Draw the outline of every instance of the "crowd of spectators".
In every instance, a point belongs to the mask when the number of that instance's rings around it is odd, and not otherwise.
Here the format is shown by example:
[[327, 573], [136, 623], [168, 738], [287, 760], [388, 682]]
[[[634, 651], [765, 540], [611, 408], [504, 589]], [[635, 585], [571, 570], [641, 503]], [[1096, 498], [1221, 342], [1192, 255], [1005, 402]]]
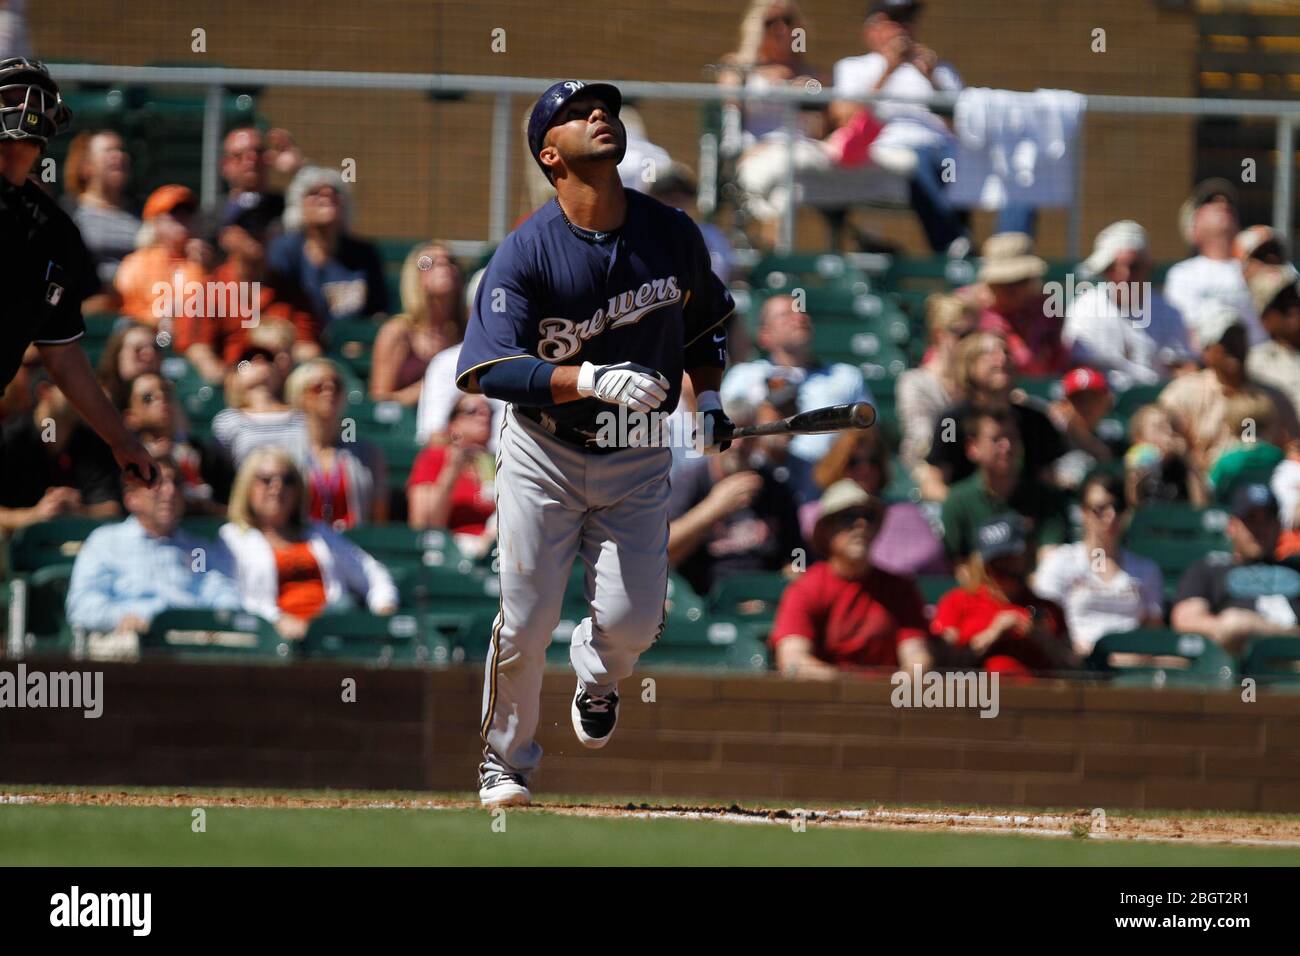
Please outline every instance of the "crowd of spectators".
[[[1024, 674], [1078, 667], [1105, 634], [1161, 625], [1205, 635], [1235, 652], [1254, 633], [1300, 633], [1300, 574], [1285, 562], [1300, 552], [1300, 283], [1283, 239], [1264, 226], [1241, 230], [1233, 185], [1216, 180], [1198, 185], [1178, 215], [1191, 255], [1158, 282], [1144, 225], [1124, 219], [1103, 228], [1074, 275], [1084, 284], [1063, 303], [1034, 244], [1032, 214], [1011, 209], [981, 247], [973, 282], [925, 301], [925, 354], [896, 380], [896, 452], [883, 428], [837, 435], [762, 436], [737, 440], [719, 456], [674, 456], [668, 548], [672, 570], [704, 598], [731, 576], [763, 571], [789, 580], [769, 638], [778, 669], [803, 678], [892, 665], [976, 666]], [[244, 608], [296, 639], [322, 611], [357, 605], [387, 615], [399, 606], [393, 576], [341, 532], [395, 519], [417, 530], [446, 530], [466, 556], [486, 557], [496, 544], [495, 453], [501, 403], [456, 391], [453, 373], [477, 279], [440, 239], [411, 246], [391, 304], [377, 245], [356, 233], [349, 185], [335, 170], [310, 164], [286, 132], [239, 128], [223, 139], [224, 201], [206, 214], [191, 189], [171, 183], [132, 203], [130, 156], [114, 131], [87, 131], [72, 143], [63, 199], [83, 231], [99, 283], [84, 311], [119, 316], [98, 365], [102, 386], [163, 467], [156, 487], [123, 489], [111, 456], [47, 376], [34, 349], [2, 401], [6, 469], [0, 477], [0, 529], [8, 533], [64, 515], [113, 520], [88, 538], [74, 566], [67, 615], [110, 649], [127, 647], [163, 607]], [[794, 294], [767, 295], [752, 324], [735, 320], [721, 399], [736, 424], [761, 423], [820, 406], [875, 400], [860, 367], [817, 355], [817, 319]], [[925, 106], [839, 104], [803, 114], [796, 163], [850, 165], [870, 160], [909, 177], [913, 204], [935, 251], [949, 252], [970, 233], [945, 199], [937, 168], [952, 146], [949, 126]], [[865, 54], [836, 63], [832, 81], [840, 88], [901, 93], [960, 89], [958, 74], [916, 39], [917, 3], [876, 2], [864, 23]], [[719, 82], [752, 89], [830, 80], [787, 42], [805, 20], [793, 1], [755, 0]], [[1128, 523], [1141, 508], [1169, 502], [1224, 509], [1229, 551], [1200, 560], [1176, 583], [1125, 545]], [[761, 215], [784, 179], [783, 111], [737, 100], [726, 112], [741, 143], [740, 175]], [[357, 398], [403, 407], [418, 422], [409, 478], [393, 488], [384, 449], [356, 433], [348, 408]], [[166, 363], [178, 361], [225, 404], [206, 428], [193, 428]], [[367, 378], [326, 356], [332, 332], [352, 322], [374, 325]], [[667, 160], [648, 192], [693, 213], [692, 173]], [[725, 234], [704, 223], [715, 272], [741, 280]], [[214, 538], [199, 538], [181, 526], [187, 514], [224, 521]], [[1146, 390], [1116, 433], [1109, 418], [1130, 389]], [[954, 585], [927, 606], [915, 581], [925, 575]]]

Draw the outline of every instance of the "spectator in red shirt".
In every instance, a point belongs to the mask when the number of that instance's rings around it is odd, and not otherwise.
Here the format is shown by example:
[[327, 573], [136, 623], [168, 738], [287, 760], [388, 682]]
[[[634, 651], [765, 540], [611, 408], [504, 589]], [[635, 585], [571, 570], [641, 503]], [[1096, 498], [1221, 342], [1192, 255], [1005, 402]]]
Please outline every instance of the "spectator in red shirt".
[[976, 284], [957, 290], [956, 295], [980, 308], [979, 330], [1004, 336], [1016, 375], [1037, 377], [1061, 375], [1071, 367], [1071, 352], [1062, 341], [1062, 318], [1047, 315], [1042, 278], [1047, 268], [1046, 262], [1033, 253], [1033, 239], [1024, 233], [1009, 232], [990, 236], [982, 248], [982, 261]]
[[494, 458], [487, 448], [491, 430], [492, 408], [482, 396], [462, 394], [453, 410], [446, 433], [436, 437], [417, 457], [408, 480], [408, 523], [415, 529], [444, 528], [454, 532], [462, 549], [485, 554], [495, 537]]
[[945, 663], [957, 667], [977, 666], [986, 670], [1013, 673], [1040, 673], [1076, 667], [1062, 608], [1053, 602], [1034, 596], [1027, 582], [1033, 571], [1032, 554], [1024, 519], [1011, 513], [998, 516], [981, 525], [976, 534], [977, 549], [968, 562], [968, 583], [942, 596], [936, 607], [931, 630], [945, 642]]
[[849, 478], [833, 484], [821, 498], [822, 509], [813, 534], [816, 550], [830, 558], [817, 563], [785, 590], [770, 637], [777, 668], [785, 675], [805, 679], [831, 679], [840, 671], [879, 667], [927, 670], [931, 662], [922, 598], [912, 581], [873, 567], [870, 556], [871, 545], [880, 528], [884, 513], [884, 504]]

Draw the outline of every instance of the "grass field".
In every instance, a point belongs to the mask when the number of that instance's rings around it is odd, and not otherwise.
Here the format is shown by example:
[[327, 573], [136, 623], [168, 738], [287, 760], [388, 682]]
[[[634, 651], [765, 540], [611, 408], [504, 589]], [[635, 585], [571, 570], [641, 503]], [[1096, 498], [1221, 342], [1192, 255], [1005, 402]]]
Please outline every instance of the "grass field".
[[[714, 820], [630, 818], [610, 810], [592, 817], [538, 809], [508, 811], [502, 819], [481, 810], [455, 806], [403, 809], [238, 807], [214, 805], [195, 795], [170, 806], [0, 803], [0, 865], [591, 865], [859, 865], [1300, 866], [1300, 849], [1109, 840], [848, 827], [811, 823], [800, 833], [785, 823], [737, 823]], [[192, 807], [206, 806], [206, 832], [192, 833]]]

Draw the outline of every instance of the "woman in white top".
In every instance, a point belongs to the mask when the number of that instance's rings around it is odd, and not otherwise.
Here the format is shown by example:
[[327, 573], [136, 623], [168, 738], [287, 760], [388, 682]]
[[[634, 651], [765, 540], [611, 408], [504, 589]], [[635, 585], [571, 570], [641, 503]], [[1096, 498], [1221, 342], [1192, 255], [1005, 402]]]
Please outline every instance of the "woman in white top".
[[1163, 627], [1162, 603], [1163, 583], [1157, 565], [1120, 547], [1126, 524], [1122, 479], [1113, 475], [1098, 472], [1085, 481], [1080, 495], [1083, 513], [1083, 541], [1054, 548], [1040, 564], [1032, 585], [1038, 596], [1054, 601], [1063, 607], [1074, 648], [1082, 657], [1087, 655], [1101, 636], [1147, 627]]
[[390, 574], [376, 559], [324, 524], [309, 520], [301, 475], [290, 457], [276, 448], [262, 448], [251, 452], [235, 478], [228, 510], [230, 521], [220, 529], [220, 537], [234, 557], [241, 600], [245, 609], [273, 622], [284, 637], [302, 638], [311, 619], [326, 610], [346, 608], [359, 599], [373, 614], [386, 615], [396, 612], [399, 594]]

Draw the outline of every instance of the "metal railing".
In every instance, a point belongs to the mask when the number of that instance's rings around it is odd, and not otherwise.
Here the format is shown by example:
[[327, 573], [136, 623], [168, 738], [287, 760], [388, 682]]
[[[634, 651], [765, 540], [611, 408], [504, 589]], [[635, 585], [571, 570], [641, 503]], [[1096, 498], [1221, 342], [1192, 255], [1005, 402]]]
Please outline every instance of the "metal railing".
[[[201, 87], [206, 89], [202, 152], [201, 198], [206, 208], [218, 202], [222, 92], [230, 87], [272, 87], [382, 91], [414, 91], [429, 94], [482, 94], [494, 97], [490, 172], [489, 241], [497, 242], [508, 232], [514, 97], [521, 96], [528, 102], [553, 81], [549, 78], [472, 75], [223, 68], [155, 67], [57, 63], [53, 68], [59, 81]], [[1294, 191], [1293, 163], [1281, 158], [1294, 156], [1294, 127], [1300, 120], [1300, 102], [1101, 94], [1085, 96], [1087, 114], [1149, 116], [1264, 118], [1275, 120], [1279, 160], [1273, 200], [1273, 227], [1288, 238], [1291, 232]], [[910, 103], [950, 109], [956, 104], [957, 93], [936, 92], [920, 98], [878, 94], [843, 94], [831, 88], [771, 88], [760, 91], [701, 83], [666, 83], [633, 80], [616, 82], [626, 97], [697, 102], [741, 101], [787, 103], [786, 128], [793, 131], [798, 106], [836, 101]], [[1076, 258], [1081, 247], [1081, 191], [1084, 174], [1082, 129], [1075, 142], [1075, 201], [1070, 211], [1069, 253]], [[795, 202], [793, 162], [787, 162], [786, 203], [781, 224], [779, 246], [788, 249], [792, 245]], [[794, 137], [785, 137], [793, 154]]]

